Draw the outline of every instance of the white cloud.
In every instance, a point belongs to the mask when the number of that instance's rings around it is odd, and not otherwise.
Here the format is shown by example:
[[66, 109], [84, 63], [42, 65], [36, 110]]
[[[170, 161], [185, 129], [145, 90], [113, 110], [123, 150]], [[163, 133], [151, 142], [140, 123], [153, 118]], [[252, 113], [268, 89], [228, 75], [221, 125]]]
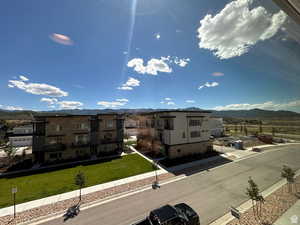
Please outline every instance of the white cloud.
[[83, 103], [82, 103], [78, 101], [61, 101], [56, 103], [60, 106], [61, 109], [77, 109], [81, 108], [82, 105], [83, 107]]
[[15, 106], [8, 106], [0, 105], [0, 107], [1, 109], [14, 111], [19, 110], [25, 110], [21, 107]]
[[251, 104], [246, 103], [238, 104], [231, 104], [223, 106], [218, 106], [213, 109], [218, 110], [247, 110], [257, 108], [261, 109], [276, 110], [284, 110], [288, 108], [295, 107], [299, 107], [300, 105], [300, 100], [294, 100], [296, 101], [292, 101], [285, 103], [276, 103], [272, 101], [264, 102], [265, 103]]
[[23, 81], [28, 81], [29, 79], [27, 77], [20, 75], [19, 78]]
[[106, 101], [99, 101], [97, 104], [105, 108], [114, 108], [126, 105], [127, 103], [127, 101], [120, 101], [120, 99], [115, 100], [117, 101], [110, 101], [112, 102]]
[[118, 87], [117, 89], [122, 90], [133, 90], [133, 88], [132, 87], [124, 86], [120, 86], [122, 87]]
[[210, 82], [212, 83], [207, 82], [203, 85], [200, 85], [198, 89], [200, 90], [205, 87], [209, 88], [210, 87], [215, 87], [219, 85], [219, 83], [217, 82]]
[[211, 74], [213, 75], [212, 76], [218, 77], [223, 76], [224, 76], [224, 73], [220, 72], [215, 72]]
[[189, 61], [190, 63], [190, 58], [184, 58], [180, 59], [177, 57], [176, 58], [175, 56], [174, 63], [180, 66], [181, 67], [185, 67], [188, 63]]
[[195, 103], [195, 100], [186, 100], [186, 103]]
[[67, 45], [73, 45], [74, 43], [69, 36], [68, 36], [61, 34], [54, 33], [50, 35], [49, 34], [49, 38], [55, 42], [60, 44]]
[[165, 103], [168, 105], [174, 105], [176, 104], [172, 101]]
[[39, 101], [47, 103], [49, 108], [56, 108], [54, 107], [58, 106], [62, 109], [79, 109], [82, 105], [83, 107], [83, 103], [82, 103], [78, 101], [59, 101], [58, 99], [54, 98], [41, 98], [41, 100]]
[[120, 87], [118, 87], [118, 89], [123, 90], [133, 90], [132, 86], [133, 87], [140, 86], [140, 81], [134, 78], [130, 77], [129, 77], [126, 83], [122, 84], [122, 86]]
[[124, 98], [120, 99], [116, 99], [116, 101], [121, 102], [129, 102], [129, 100]]
[[123, 51], [123, 54], [126, 55], [129, 53], [127, 51]]
[[162, 58], [160, 59], [153, 58], [148, 61], [146, 66], [144, 66], [144, 62], [143, 59], [139, 58], [134, 58], [128, 62], [127, 66], [134, 69], [137, 73], [144, 74], [156, 75], [159, 73], [157, 72], [171, 73], [172, 71], [172, 70], [166, 62]]
[[164, 100], [159, 103], [163, 104], [170, 105], [175, 105], [175, 101], [174, 103], [171, 98], [167, 97], [165, 98], [164, 99]]
[[[54, 86], [46, 84], [40, 83], [29, 83], [27, 82], [23, 79], [19, 80], [9, 80], [9, 82], [8, 87], [13, 88], [15, 87], [25, 91], [25, 92], [37, 95], [44, 95], [52, 97], [59, 97], [68, 96], [68, 92], [63, 91], [60, 89]], [[24, 78], [26, 78], [28, 82], [28, 80], [25, 76]]]
[[58, 101], [56, 98], [41, 98], [40, 102], [41, 100], [41, 102], [45, 102], [50, 105], [56, 104]]
[[221, 59], [226, 59], [242, 55], [248, 52], [250, 47], [256, 44], [257, 42], [269, 39], [275, 35], [284, 23], [287, 17], [286, 14], [282, 11], [272, 15], [267, 12], [265, 8], [261, 6], [255, 7], [250, 9], [250, 5], [254, 0], [234, 0], [226, 5], [219, 13], [214, 16], [210, 14], [206, 15], [200, 22], [200, 26], [198, 29], [199, 47], [213, 51], [216, 56]]
[[185, 67], [190, 62], [190, 58], [181, 58], [177, 57], [167, 56], [165, 57], [163, 56], [159, 59], [153, 58], [148, 61], [146, 66], [145, 64], [144, 66], [144, 60], [140, 58], [135, 58], [129, 61], [127, 64], [128, 67], [134, 68], [135, 71], [141, 74], [145, 74], [156, 75], [159, 73], [157, 72], [171, 73], [172, 69], [169, 64], [173, 63], [181, 67]]
[[158, 41], [161, 37], [162, 36], [158, 33], [157, 34], [156, 32], [155, 37]]

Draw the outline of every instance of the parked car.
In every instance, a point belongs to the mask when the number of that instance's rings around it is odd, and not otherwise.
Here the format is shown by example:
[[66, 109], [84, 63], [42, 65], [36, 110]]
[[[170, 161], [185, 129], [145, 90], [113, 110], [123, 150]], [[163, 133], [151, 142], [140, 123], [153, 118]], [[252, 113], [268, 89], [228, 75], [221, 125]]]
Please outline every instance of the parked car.
[[184, 203], [181, 203], [174, 206], [166, 205], [150, 212], [149, 216], [145, 219], [131, 225], [200, 225], [200, 220], [198, 215], [191, 207]]

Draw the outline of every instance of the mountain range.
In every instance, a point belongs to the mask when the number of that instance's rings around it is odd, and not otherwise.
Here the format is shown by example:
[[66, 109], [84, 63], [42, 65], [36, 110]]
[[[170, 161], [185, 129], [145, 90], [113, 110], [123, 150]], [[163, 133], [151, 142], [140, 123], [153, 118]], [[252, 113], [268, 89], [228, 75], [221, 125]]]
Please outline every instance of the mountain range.
[[[92, 115], [100, 113], [111, 113], [113, 112], [118, 113], [135, 114], [145, 112], [162, 111], [171, 110], [169, 109], [162, 109], [142, 108], [137, 109], [102, 109], [104, 110], [98, 109], [75, 109], [67, 110], [45, 111], [18, 111], [0, 110], [0, 119], [20, 119], [27, 120], [32, 118], [32, 116], [39, 115]], [[256, 109], [252, 109], [248, 110], [233, 110], [219, 111], [211, 110], [212, 116], [219, 117], [227, 118], [246, 119], [268, 119], [291, 120], [300, 120], [300, 113], [289, 111], [279, 110], [279, 111]], [[191, 108], [175, 109], [178, 110], [183, 110], [194, 111], [201, 110], [200, 108], [190, 107]]]

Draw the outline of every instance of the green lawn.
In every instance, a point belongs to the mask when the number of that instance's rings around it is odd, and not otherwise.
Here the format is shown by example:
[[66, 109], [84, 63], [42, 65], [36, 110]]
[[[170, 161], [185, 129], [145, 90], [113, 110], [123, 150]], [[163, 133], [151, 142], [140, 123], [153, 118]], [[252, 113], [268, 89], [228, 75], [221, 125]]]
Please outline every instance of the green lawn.
[[45, 173], [15, 178], [4, 178], [0, 179], [0, 208], [12, 205], [11, 187], [18, 186], [17, 203], [21, 203], [41, 198], [74, 190], [78, 188], [74, 184], [74, 176], [79, 170], [85, 173], [86, 179], [86, 186], [90, 186], [128, 177], [131, 176], [147, 172], [153, 171], [152, 164], [137, 154], [130, 155], [126, 155], [119, 159], [115, 159], [111, 161], [97, 164], [94, 165], [82, 166]]

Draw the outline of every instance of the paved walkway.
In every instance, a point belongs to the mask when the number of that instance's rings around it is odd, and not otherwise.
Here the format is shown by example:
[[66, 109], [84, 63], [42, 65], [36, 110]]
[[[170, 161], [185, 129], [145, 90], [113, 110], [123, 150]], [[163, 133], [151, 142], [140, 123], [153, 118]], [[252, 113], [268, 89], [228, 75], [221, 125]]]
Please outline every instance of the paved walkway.
[[285, 225], [296, 224], [300, 224], [300, 200], [298, 200], [295, 204], [282, 215], [274, 224], [275, 225]]

